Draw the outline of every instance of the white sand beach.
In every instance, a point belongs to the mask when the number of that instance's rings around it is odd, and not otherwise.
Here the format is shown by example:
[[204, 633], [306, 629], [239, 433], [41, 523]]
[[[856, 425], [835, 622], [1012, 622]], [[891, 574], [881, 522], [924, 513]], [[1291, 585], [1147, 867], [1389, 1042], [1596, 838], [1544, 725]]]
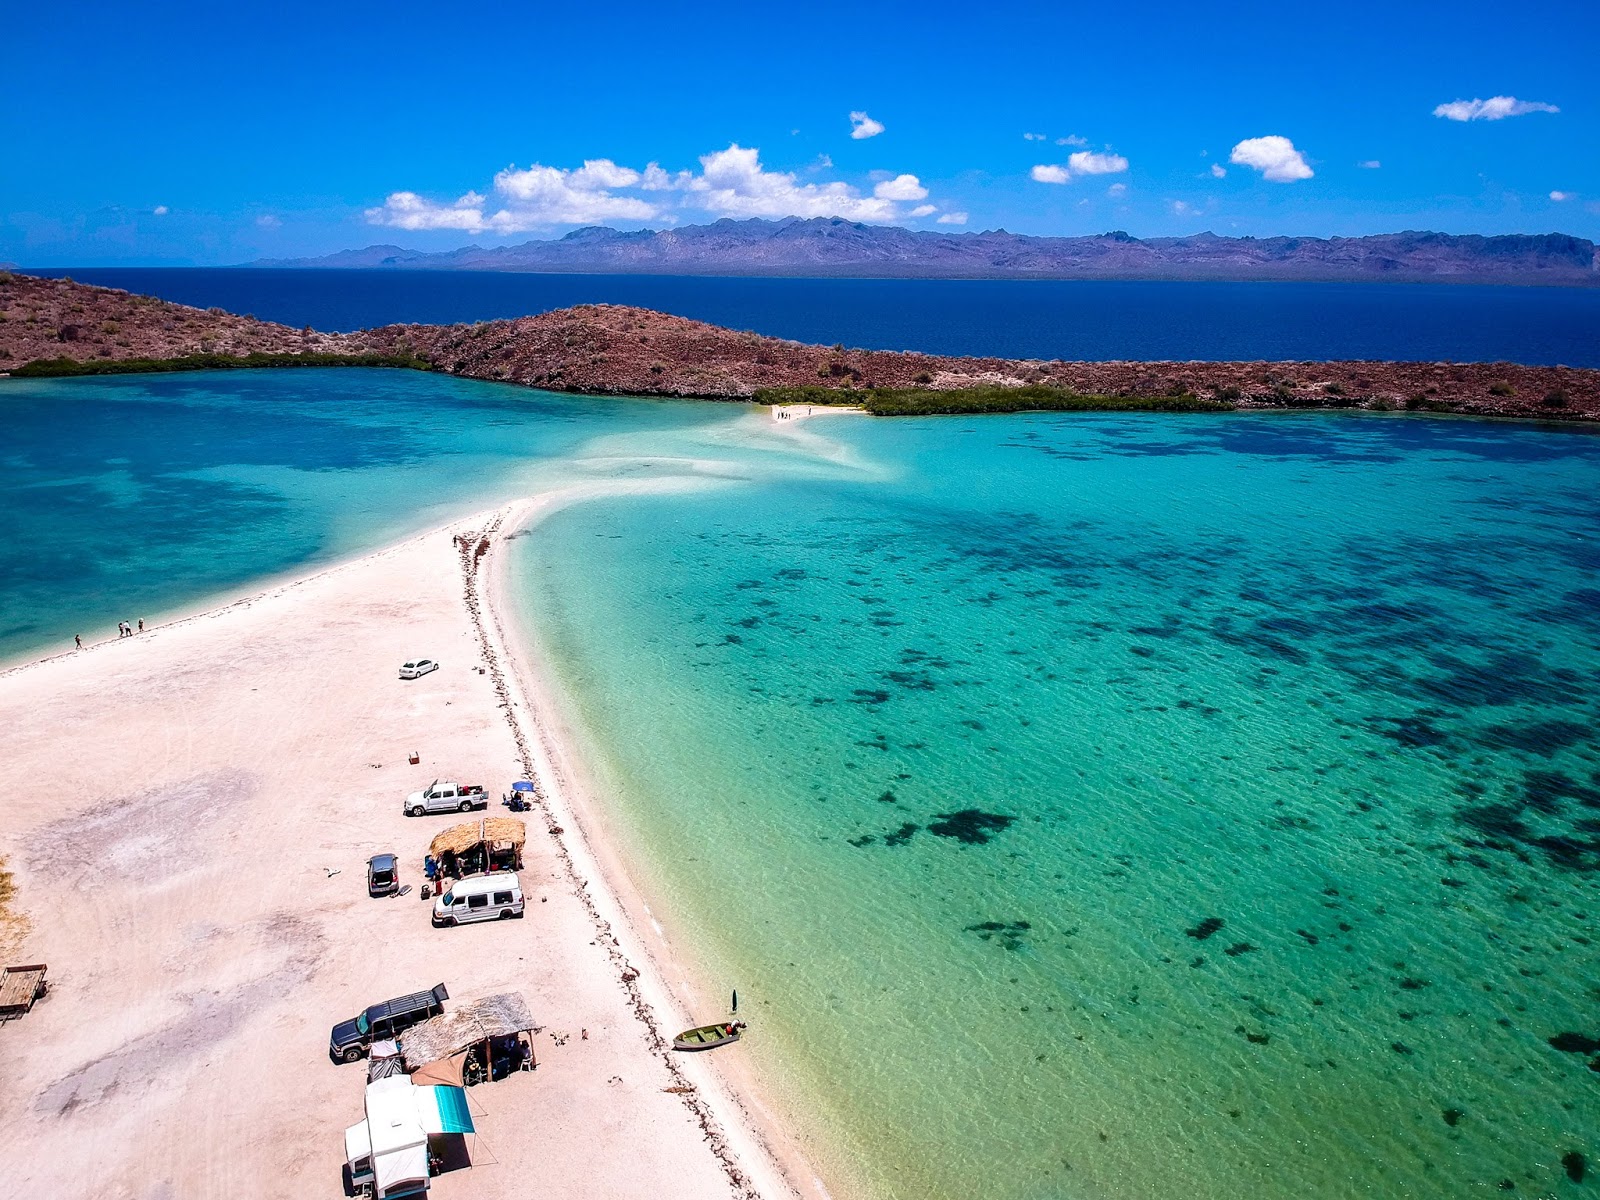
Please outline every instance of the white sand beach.
[[[365, 1065], [333, 1065], [326, 1051], [330, 1027], [369, 1004], [444, 981], [455, 1003], [503, 990], [521, 990], [537, 1022], [537, 1070], [471, 1088], [473, 1166], [434, 1178], [438, 1196], [777, 1197], [821, 1194], [799, 1154], [751, 1090], [734, 1046], [712, 1055], [678, 1056], [667, 1047], [675, 1029], [726, 1016], [689, 1010], [661, 967], [663, 948], [592, 814], [594, 799], [576, 796], [554, 714], [543, 720], [531, 675], [509, 656], [488, 580], [500, 536], [575, 492], [482, 515], [213, 611], [0, 674], [10, 794], [0, 808], [0, 853], [15, 876], [14, 919], [0, 930], [0, 959], [49, 963], [50, 993], [25, 1017], [0, 1026], [0, 1114], [10, 1195], [160, 1198], [340, 1195], [344, 1127], [361, 1120]], [[418, 896], [427, 842], [458, 816], [403, 817], [401, 797], [440, 776], [485, 784], [495, 798], [526, 773], [545, 785], [546, 807], [527, 814], [526, 919], [436, 931]], [[365, 859], [384, 850], [400, 855], [407, 896], [368, 899]], [[414, 681], [396, 679], [398, 664], [419, 655], [440, 659], [443, 669]]]

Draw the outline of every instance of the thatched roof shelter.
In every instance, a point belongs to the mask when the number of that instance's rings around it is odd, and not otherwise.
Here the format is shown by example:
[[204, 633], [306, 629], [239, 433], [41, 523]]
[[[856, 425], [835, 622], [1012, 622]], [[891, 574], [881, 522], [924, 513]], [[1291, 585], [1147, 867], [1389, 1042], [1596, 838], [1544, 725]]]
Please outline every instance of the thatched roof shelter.
[[448, 1058], [473, 1046], [493, 1038], [507, 1037], [534, 1030], [535, 1024], [525, 1000], [519, 991], [494, 995], [464, 1004], [451, 1011], [422, 1022], [404, 1033], [400, 1040], [400, 1048], [407, 1070], [414, 1071], [431, 1063]]
[[430, 843], [429, 852], [435, 859], [441, 859], [447, 854], [460, 855], [477, 845], [486, 843], [495, 849], [514, 849], [520, 851], [526, 840], [526, 826], [522, 820], [511, 817], [485, 817], [476, 822], [454, 826], [438, 834]]

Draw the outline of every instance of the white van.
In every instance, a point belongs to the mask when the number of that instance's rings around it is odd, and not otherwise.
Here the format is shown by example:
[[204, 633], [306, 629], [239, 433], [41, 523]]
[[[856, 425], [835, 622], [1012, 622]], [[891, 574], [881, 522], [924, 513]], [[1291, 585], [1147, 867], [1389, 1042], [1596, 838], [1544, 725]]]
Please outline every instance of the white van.
[[457, 880], [434, 900], [432, 923], [439, 928], [473, 922], [524, 916], [524, 898], [517, 875], [513, 872], [495, 872]]

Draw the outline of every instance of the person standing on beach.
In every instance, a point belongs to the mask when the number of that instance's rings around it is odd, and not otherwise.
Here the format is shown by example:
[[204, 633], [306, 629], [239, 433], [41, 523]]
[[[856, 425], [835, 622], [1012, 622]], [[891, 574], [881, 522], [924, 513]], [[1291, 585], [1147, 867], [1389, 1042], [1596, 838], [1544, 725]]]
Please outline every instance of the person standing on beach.
[[138, 621], [138, 632], [143, 633], [145, 624], [144, 621], [141, 617]]

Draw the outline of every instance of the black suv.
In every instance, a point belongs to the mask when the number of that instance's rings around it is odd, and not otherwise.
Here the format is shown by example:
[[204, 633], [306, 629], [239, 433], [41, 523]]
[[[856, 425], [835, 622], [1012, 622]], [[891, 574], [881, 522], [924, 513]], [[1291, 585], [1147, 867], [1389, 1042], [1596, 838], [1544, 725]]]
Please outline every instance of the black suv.
[[427, 992], [413, 993], [370, 1006], [355, 1018], [338, 1023], [333, 1027], [330, 1040], [330, 1056], [335, 1062], [352, 1063], [366, 1056], [373, 1041], [393, 1038], [420, 1022], [440, 1014], [449, 994], [442, 983]]

